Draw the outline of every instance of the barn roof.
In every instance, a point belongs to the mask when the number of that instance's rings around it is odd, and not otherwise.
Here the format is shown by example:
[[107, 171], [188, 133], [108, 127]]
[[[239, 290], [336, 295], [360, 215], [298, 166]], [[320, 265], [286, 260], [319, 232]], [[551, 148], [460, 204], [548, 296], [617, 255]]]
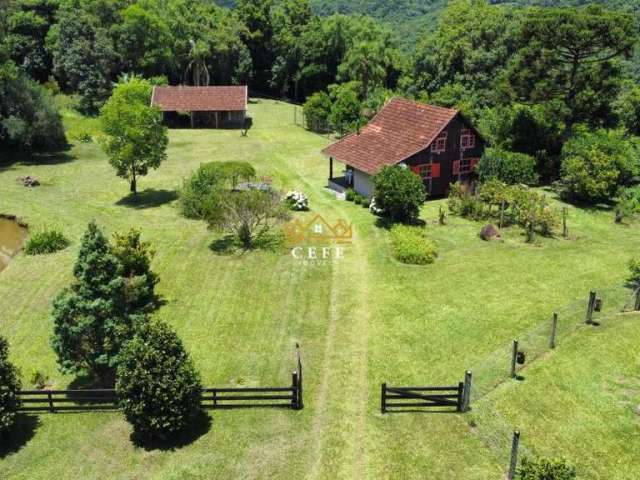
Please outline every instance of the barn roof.
[[245, 111], [247, 107], [247, 100], [248, 92], [246, 86], [206, 86], [202, 87], [186, 86], [154, 86], [151, 103], [160, 107], [162, 111], [182, 111], [186, 112], [205, 111]]
[[323, 150], [324, 154], [367, 173], [376, 175], [384, 166], [396, 164], [427, 148], [439, 134], [458, 114], [457, 110], [424, 104], [400, 98], [394, 98], [382, 108], [369, 124], [358, 133], [351, 134]]

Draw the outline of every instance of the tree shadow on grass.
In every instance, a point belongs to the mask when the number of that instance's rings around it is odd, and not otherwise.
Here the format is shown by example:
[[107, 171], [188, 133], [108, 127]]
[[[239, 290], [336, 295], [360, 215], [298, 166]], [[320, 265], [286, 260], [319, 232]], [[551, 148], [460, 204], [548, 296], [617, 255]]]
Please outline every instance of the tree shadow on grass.
[[216, 254], [222, 256], [243, 255], [252, 251], [259, 250], [273, 252], [277, 252], [284, 249], [285, 241], [283, 234], [277, 233], [265, 233], [257, 237], [254, 241], [252, 246], [248, 248], [240, 243], [238, 239], [233, 235], [226, 235], [214, 240], [209, 246], [210, 250]]
[[130, 439], [135, 446], [150, 451], [154, 450], [169, 451], [180, 449], [191, 444], [210, 430], [212, 422], [210, 417], [206, 412], [201, 411], [188, 428], [181, 432], [165, 439], [150, 438], [146, 438], [135, 432], [131, 434]]
[[148, 189], [136, 194], [131, 193], [116, 202], [116, 205], [138, 209], [155, 208], [174, 201], [178, 198], [178, 194], [176, 190], [152, 189]]
[[40, 166], [64, 164], [75, 160], [76, 158], [63, 150], [48, 152], [30, 153], [22, 151], [0, 149], [0, 171], [10, 168], [15, 165], [30, 166]]
[[417, 219], [410, 221], [400, 222], [387, 217], [378, 217], [375, 222], [375, 226], [380, 229], [389, 230], [396, 225], [403, 225], [419, 227], [424, 228], [427, 224], [423, 219]]
[[4, 458], [9, 455], [17, 452], [25, 446], [34, 436], [40, 424], [39, 416], [34, 415], [18, 414], [15, 423], [9, 430], [0, 436], [0, 459]]

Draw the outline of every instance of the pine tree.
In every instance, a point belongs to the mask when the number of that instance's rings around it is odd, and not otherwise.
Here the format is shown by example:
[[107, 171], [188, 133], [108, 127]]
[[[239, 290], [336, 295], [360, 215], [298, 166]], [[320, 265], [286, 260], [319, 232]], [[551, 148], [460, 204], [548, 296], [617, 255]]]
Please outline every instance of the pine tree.
[[143, 321], [144, 316], [127, 311], [125, 293], [125, 280], [122, 274], [122, 265], [112, 253], [107, 240], [96, 224], [92, 222], [83, 236], [79, 256], [74, 268], [75, 282], [54, 300], [53, 311], [54, 332], [52, 344], [62, 371], [67, 373], [86, 374], [102, 386], [113, 386], [115, 375], [116, 359], [123, 344], [133, 336], [134, 324]]

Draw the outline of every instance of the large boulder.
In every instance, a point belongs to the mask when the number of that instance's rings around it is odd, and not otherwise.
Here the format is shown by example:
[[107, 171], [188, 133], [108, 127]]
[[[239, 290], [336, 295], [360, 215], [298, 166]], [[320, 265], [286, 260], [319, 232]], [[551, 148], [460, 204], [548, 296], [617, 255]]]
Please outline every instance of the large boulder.
[[497, 240], [501, 240], [501, 234], [499, 230], [496, 226], [492, 224], [488, 224], [481, 229], [480, 234], [481, 239], [486, 241]]

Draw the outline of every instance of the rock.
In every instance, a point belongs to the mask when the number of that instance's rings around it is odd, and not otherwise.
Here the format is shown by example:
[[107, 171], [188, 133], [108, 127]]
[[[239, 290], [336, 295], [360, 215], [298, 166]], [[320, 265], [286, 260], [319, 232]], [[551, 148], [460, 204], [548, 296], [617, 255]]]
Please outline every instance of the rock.
[[26, 188], [27, 187], [36, 187], [40, 185], [40, 183], [35, 177], [29, 176], [25, 176], [27, 177], [21, 177], [20, 180]]
[[488, 224], [481, 229], [480, 236], [483, 240], [487, 241], [496, 240], [501, 240], [501, 235], [499, 230], [496, 226], [492, 224]]

